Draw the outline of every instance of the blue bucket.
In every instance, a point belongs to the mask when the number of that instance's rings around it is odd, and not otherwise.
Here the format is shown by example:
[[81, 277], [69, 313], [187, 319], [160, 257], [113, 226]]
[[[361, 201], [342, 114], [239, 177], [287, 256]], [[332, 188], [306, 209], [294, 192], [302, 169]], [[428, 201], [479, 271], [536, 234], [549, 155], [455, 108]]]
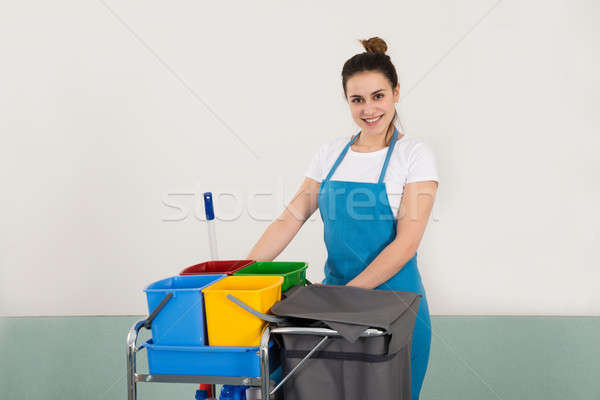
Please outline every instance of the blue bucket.
[[160, 345], [194, 346], [207, 344], [207, 339], [203, 295], [201, 290], [206, 287], [225, 277], [227, 275], [192, 275], [188, 276], [176, 276], [161, 280], [151, 284], [144, 289], [146, 293], [149, 313], [150, 315], [171, 292], [172, 296], [151, 323], [153, 343]]

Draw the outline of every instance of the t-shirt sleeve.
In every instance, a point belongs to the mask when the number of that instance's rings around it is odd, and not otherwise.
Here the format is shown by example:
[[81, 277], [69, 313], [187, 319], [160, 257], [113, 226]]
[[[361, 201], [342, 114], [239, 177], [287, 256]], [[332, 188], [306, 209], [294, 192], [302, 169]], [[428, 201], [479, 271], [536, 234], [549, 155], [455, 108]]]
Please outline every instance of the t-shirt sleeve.
[[433, 180], [439, 182], [438, 174], [435, 156], [434, 152], [424, 143], [419, 143], [411, 153], [408, 160], [408, 173], [406, 183]]
[[307, 170], [306, 171], [305, 176], [310, 178], [318, 182], [321, 182], [323, 178], [323, 160], [324, 146], [321, 146], [315, 154], [311, 160]]

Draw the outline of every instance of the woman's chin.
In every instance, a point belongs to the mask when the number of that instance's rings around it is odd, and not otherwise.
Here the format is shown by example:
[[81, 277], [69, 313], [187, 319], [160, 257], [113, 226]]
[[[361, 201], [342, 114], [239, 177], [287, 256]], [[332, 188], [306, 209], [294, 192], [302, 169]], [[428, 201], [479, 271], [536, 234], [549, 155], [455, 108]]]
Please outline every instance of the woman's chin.
[[369, 135], [376, 135], [385, 133], [385, 129], [380, 127], [372, 127], [361, 125], [361, 131]]

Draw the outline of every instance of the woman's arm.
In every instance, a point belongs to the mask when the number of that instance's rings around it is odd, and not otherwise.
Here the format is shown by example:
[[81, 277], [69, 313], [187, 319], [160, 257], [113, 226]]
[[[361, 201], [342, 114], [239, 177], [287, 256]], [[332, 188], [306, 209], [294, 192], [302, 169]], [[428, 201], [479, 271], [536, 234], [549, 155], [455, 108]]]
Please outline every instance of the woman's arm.
[[268, 227], [250, 252], [247, 258], [258, 261], [271, 261], [282, 252], [299, 230], [304, 223], [315, 211], [318, 207], [318, 196], [320, 183], [310, 178], [305, 178], [298, 191], [280, 216], [273, 222]]
[[397, 220], [397, 231], [395, 239], [379, 253], [379, 254], [363, 271], [346, 285], [369, 289], [372, 289], [387, 281], [401, 269], [414, 255], [418, 248], [426, 227], [434, 202], [438, 184], [434, 181], [412, 182], [405, 185]]

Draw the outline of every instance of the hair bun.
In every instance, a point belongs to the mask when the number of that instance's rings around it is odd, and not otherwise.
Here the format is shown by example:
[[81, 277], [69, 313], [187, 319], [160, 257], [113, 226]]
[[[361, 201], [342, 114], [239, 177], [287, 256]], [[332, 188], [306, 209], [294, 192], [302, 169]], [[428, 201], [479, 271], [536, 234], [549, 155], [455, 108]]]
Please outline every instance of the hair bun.
[[373, 37], [366, 40], [359, 40], [365, 49], [367, 53], [381, 53], [385, 54], [387, 50], [387, 46], [386, 42], [382, 39], [378, 37]]

